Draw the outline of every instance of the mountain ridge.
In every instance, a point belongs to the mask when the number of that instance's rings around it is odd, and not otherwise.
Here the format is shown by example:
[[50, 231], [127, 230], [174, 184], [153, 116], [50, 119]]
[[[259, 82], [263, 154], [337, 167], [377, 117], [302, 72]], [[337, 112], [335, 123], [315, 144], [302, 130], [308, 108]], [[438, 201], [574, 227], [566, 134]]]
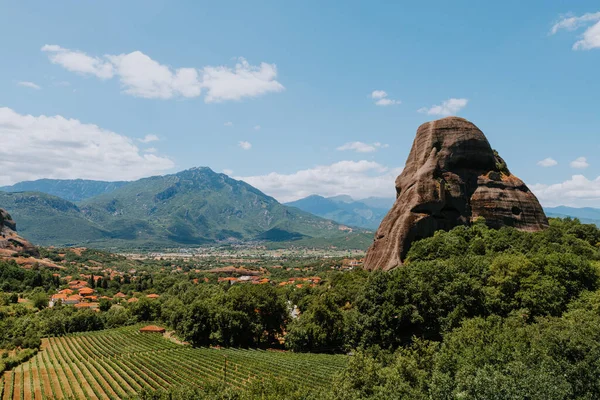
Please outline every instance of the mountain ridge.
[[277, 200], [245, 182], [236, 180], [205, 167], [197, 167], [173, 174], [149, 177], [126, 183], [110, 191], [76, 202], [72, 202], [49, 194], [37, 192], [0, 192], [0, 206], [4, 207], [21, 221], [22, 233], [38, 244], [108, 246], [158, 246], [171, 247], [192, 246], [231, 241], [290, 241], [306, 238], [331, 238], [349, 234], [352, 229], [297, 209], [280, 204]]
[[285, 205], [292, 206], [321, 217], [333, 220], [339, 223], [347, 225], [356, 226], [368, 229], [376, 229], [383, 218], [393, 203], [393, 200], [381, 198], [370, 198], [364, 199], [373, 204], [385, 204], [390, 201], [390, 207], [379, 207], [366, 204], [360, 200], [355, 200], [351, 197], [347, 195], [341, 195], [330, 197], [325, 197], [318, 195], [313, 195], [291, 202], [285, 203]]

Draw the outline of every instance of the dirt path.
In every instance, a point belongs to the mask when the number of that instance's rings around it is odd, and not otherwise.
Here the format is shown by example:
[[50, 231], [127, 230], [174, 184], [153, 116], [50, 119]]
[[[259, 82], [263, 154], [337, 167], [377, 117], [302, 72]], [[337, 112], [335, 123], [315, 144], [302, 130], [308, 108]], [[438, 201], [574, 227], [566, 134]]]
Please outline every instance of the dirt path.
[[22, 369], [23, 373], [23, 399], [26, 400], [32, 400], [33, 398], [32, 388], [31, 381], [31, 365], [28, 361], [28, 363], [21, 364]]
[[42, 387], [42, 381], [40, 375], [39, 365], [38, 365], [37, 361], [40, 356], [39, 354], [33, 358], [29, 361], [30, 367], [30, 371], [33, 383], [34, 395], [34, 400], [43, 400]]
[[23, 380], [22, 365], [19, 367], [15, 368], [14, 372], [13, 391], [13, 395], [11, 400], [14, 399], [21, 399], [23, 386]]
[[56, 397], [50, 382], [46, 366], [44, 362], [43, 353], [38, 353], [37, 360], [36, 358], [37, 367], [42, 386], [43, 392], [46, 398]]
[[4, 391], [3, 395], [2, 400], [12, 400], [11, 391], [12, 393], [14, 376], [12, 371], [8, 372], [4, 372]]

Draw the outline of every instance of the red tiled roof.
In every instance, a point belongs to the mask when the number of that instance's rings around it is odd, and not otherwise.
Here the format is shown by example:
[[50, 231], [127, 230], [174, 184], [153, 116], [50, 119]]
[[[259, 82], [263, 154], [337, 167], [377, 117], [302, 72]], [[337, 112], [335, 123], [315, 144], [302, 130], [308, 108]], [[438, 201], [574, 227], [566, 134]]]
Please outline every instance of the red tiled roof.
[[153, 325], [149, 325], [149, 326], [144, 327], [139, 330], [140, 332], [155, 333], [163, 333], [166, 331], [165, 328]]

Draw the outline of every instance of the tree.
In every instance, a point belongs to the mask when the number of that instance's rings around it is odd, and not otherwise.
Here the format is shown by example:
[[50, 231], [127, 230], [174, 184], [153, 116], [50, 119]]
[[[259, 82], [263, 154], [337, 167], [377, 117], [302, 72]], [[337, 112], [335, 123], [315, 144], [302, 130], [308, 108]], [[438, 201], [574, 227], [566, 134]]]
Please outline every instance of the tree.
[[331, 352], [338, 351], [343, 347], [344, 331], [344, 317], [341, 310], [337, 306], [331, 296], [327, 294], [316, 297], [305, 312], [300, 315], [300, 317], [290, 323], [288, 328], [289, 330], [286, 336], [286, 346], [290, 349], [296, 351], [313, 351]]
[[45, 293], [39, 292], [41, 293], [37, 293], [32, 297], [33, 305], [40, 310], [44, 309], [44, 308], [48, 307], [49, 303], [49, 301], [48, 297]]
[[99, 307], [100, 311], [106, 312], [107, 311], [112, 307], [112, 303], [110, 300], [106, 299], [100, 299], [99, 303]]

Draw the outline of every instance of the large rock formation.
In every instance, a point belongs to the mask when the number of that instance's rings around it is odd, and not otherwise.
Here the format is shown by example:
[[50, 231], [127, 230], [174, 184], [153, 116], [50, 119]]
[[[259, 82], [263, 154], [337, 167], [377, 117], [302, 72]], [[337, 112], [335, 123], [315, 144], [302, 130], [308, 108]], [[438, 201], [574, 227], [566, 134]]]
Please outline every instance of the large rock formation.
[[16, 232], [16, 223], [8, 213], [4, 209], [0, 209], [0, 253], [23, 253], [36, 256], [38, 255], [37, 249], [28, 241], [20, 236]]
[[368, 252], [364, 265], [367, 270], [388, 270], [401, 265], [413, 241], [432, 236], [436, 230], [449, 230], [459, 225], [469, 225], [479, 217], [483, 217], [489, 227], [496, 228], [508, 226], [527, 231], [538, 231], [548, 227], [548, 221], [536, 197], [520, 179], [510, 173], [504, 161], [491, 147], [485, 136], [473, 123], [459, 117], [450, 117], [422, 124], [419, 128], [403, 172], [396, 180], [397, 199], [394, 205], [382, 222], [376, 234], [375, 240]]

